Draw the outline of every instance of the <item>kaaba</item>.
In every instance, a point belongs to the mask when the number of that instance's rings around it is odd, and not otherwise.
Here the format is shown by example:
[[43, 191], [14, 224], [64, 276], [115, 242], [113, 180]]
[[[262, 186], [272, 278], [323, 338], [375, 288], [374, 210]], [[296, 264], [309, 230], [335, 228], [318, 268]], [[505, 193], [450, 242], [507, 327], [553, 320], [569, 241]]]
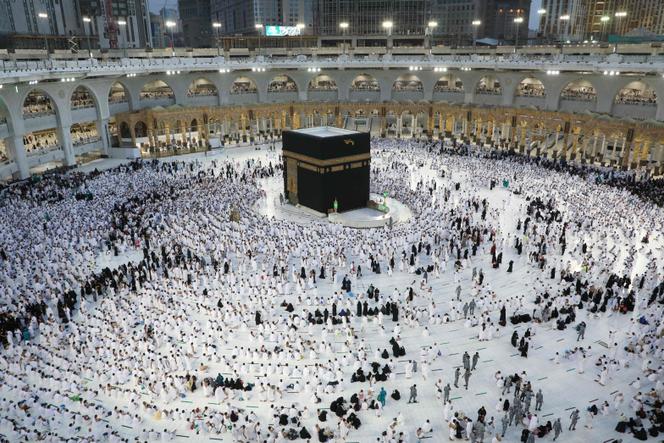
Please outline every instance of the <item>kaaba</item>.
[[333, 127], [318, 127], [297, 130], [284, 131], [282, 136], [284, 171], [284, 193], [289, 202], [295, 205], [301, 205], [322, 213], [326, 214], [336, 206], [337, 213], [366, 207], [369, 200], [370, 184], [370, 134]]

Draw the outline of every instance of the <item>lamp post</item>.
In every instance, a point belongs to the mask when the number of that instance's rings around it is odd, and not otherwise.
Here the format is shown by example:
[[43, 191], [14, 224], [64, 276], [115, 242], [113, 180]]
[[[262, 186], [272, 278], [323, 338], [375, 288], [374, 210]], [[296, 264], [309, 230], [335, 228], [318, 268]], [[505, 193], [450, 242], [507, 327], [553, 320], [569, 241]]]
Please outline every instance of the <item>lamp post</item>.
[[544, 15], [546, 15], [547, 12], [546, 9], [541, 8], [543, 9], [539, 9], [537, 12], [539, 18], [538, 22], [540, 31], [542, 28], [542, 22]]
[[385, 29], [387, 37], [386, 40], [386, 50], [390, 48], [389, 42], [389, 38], [391, 35], [393, 26], [393, 22], [389, 20], [386, 20], [382, 22], [382, 28]]
[[[339, 27], [341, 30], [342, 36], [346, 36], [347, 35], [347, 31], [349, 27], [349, 23], [347, 22], [341, 22], [340, 24], [339, 22]], [[344, 55], [346, 52], [346, 45], [345, 38], [343, 43]]]
[[121, 30], [120, 34], [122, 38], [121, 39], [122, 41], [121, 46], [123, 53], [123, 57], [127, 58], [126, 57], [126, 44], [124, 32], [125, 32], [124, 27], [128, 23], [124, 20], [118, 20], [117, 23], [121, 28]]
[[93, 58], [92, 53], [91, 42], [90, 35], [92, 32], [92, 26], [91, 24], [92, 20], [88, 17], [83, 17], [83, 22], [89, 24], [89, 31], [90, 32], [86, 31], [89, 54], [89, 58], [91, 59]]
[[606, 25], [610, 19], [610, 17], [605, 15], [600, 18], [601, 24], [602, 24], [601, 28], [602, 30], [602, 34], [600, 40], [602, 40], [606, 38], [605, 29], [606, 29]]
[[429, 46], [430, 52], [431, 54], [432, 45], [431, 41], [433, 37], [434, 29], [438, 26], [438, 22], [434, 20], [430, 20], [427, 24], [427, 28], [426, 30], [429, 37]]
[[219, 34], [219, 30], [222, 26], [221, 23], [217, 22], [214, 22], [212, 25], [215, 32], [215, 36], [217, 49], [217, 55], [220, 56]]
[[[47, 53], [47, 55], [49, 50], [48, 46], [48, 42], [47, 35], [48, 34], [44, 33], [44, 46]], [[47, 25], [48, 23], [48, 14], [41, 12], [43, 13], [38, 13], [38, 16], [40, 19], [47, 20]]]
[[523, 22], [524, 21], [523, 17], [517, 17], [513, 19], [516, 26], [516, 30], [515, 49], [515, 53], [518, 47], [519, 37], [519, 30], [520, 26]]
[[475, 53], [476, 51], [477, 35], [477, 31], [480, 25], [481, 25], [481, 21], [479, 20], [473, 20], [471, 24], [472, 24], [473, 30], [473, 49]]
[[259, 23], [256, 23], [255, 26], [256, 31], [257, 29], [258, 35], [258, 51], [260, 55], [261, 49], [261, 38], [263, 30], [263, 25]]
[[[621, 19], [627, 16], [627, 12], [625, 11], [619, 11], [614, 14], [616, 18], [616, 34], [621, 35], [620, 25], [621, 23]], [[616, 42], [614, 48], [614, 52], [618, 52], [617, 51], [618, 40], [616, 38]]]
[[300, 48], [302, 49], [304, 45], [303, 44], [303, 33], [305, 28], [305, 24], [301, 23], [297, 23], [296, 26], [297, 30], [298, 28], [300, 39]]
[[172, 21], [167, 21], [165, 24], [168, 29], [169, 29], [170, 33], [172, 56], [175, 56], [174, 35], [174, 29], [177, 25], [176, 22]]
[[[563, 23], [563, 26], [565, 26], [565, 36], [568, 37], [569, 37], [569, 32], [567, 28], [567, 22], [571, 21], [570, 20], [570, 15], [566, 14], [561, 16], [560, 16], [559, 20]], [[564, 39], [567, 40], [567, 39], [568, 38]]]

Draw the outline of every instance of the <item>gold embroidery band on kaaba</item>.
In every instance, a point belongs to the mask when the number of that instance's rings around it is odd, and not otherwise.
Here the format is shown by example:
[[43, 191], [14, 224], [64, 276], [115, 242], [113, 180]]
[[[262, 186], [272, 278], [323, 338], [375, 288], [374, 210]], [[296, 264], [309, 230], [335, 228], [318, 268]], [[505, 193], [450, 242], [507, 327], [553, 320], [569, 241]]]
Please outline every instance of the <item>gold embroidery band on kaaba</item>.
[[315, 166], [324, 167], [336, 166], [342, 163], [352, 163], [371, 159], [370, 153], [366, 153], [340, 157], [324, 160], [319, 159], [301, 154], [286, 150], [282, 150], [283, 157], [296, 159], [296, 160], [310, 164]]

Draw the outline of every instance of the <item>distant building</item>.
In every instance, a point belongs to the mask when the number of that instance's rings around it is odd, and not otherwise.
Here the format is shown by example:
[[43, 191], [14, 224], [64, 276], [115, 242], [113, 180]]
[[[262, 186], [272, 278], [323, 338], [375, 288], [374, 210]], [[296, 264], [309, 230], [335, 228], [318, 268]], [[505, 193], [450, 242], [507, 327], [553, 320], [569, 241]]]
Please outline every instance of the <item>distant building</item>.
[[285, 26], [294, 27], [300, 23], [306, 26], [300, 31], [304, 34], [313, 34], [313, 20], [314, 0], [212, 0], [212, 20], [221, 23], [220, 35], [255, 35], [259, 32], [256, 28], [256, 24], [267, 26]]
[[[178, 11], [171, 8], [162, 8], [159, 14], [151, 13], [150, 16], [151, 27], [153, 44], [155, 48], [164, 48], [170, 46], [170, 32], [164, 23], [171, 21], [177, 23], [179, 22]], [[174, 36], [177, 47], [179, 45], [180, 33], [174, 31]], [[181, 29], [182, 27], [178, 25], [176, 28]]]
[[211, 6], [210, 0], [188, 0], [184, 1], [179, 1], [178, 6], [181, 25], [180, 31], [184, 41], [184, 45], [188, 47], [210, 47], [213, 43], [214, 35], [213, 37]]
[[624, 35], [636, 30], [654, 34], [664, 34], [664, 5], [661, 0], [543, 0], [542, 9], [547, 12], [541, 16], [539, 29], [541, 36], [556, 41], [575, 41], [594, 40], [605, 41], [609, 35]]
[[373, 0], [316, 0], [314, 12], [314, 32], [320, 35], [337, 35], [342, 32], [338, 25], [343, 22], [348, 23], [348, 33], [355, 35], [386, 35], [386, 29], [381, 25], [386, 21], [392, 21], [391, 35], [424, 35], [431, 15], [432, 0], [411, 0], [397, 1], [385, 0], [381, 1]]
[[[484, 15], [482, 19], [483, 24], [482, 29], [481, 38], [488, 38], [495, 39], [501, 42], [516, 43], [518, 39], [519, 44], [523, 45], [527, 44], [529, 33], [529, 21], [531, 0], [485, 0]], [[522, 23], [515, 23], [516, 18], [523, 19]]]
[[[483, 0], [432, 0], [431, 13], [431, 19], [437, 22], [437, 26], [432, 31], [432, 35], [443, 38], [446, 43], [451, 44], [465, 44], [472, 41], [473, 37], [484, 38], [485, 14], [484, 10], [487, 3]], [[474, 26], [473, 21], [480, 21], [479, 25]]]
[[[104, 0], [77, 0], [80, 17], [89, 17], [93, 20], [90, 24], [94, 36], [98, 37], [99, 44], [103, 48], [144, 48], [153, 46], [150, 19], [147, 0], [110, 0], [110, 5]], [[123, 20], [126, 25], [120, 25]]]
[[[73, 3], [54, 0], [43, 0], [38, 3], [32, 0], [14, 0], [12, 1], [0, 1], [0, 47], [31, 48], [44, 48], [47, 40], [50, 49], [59, 48], [67, 48], [71, 46], [70, 38], [83, 34], [82, 22]], [[46, 14], [43, 19], [39, 14]]]

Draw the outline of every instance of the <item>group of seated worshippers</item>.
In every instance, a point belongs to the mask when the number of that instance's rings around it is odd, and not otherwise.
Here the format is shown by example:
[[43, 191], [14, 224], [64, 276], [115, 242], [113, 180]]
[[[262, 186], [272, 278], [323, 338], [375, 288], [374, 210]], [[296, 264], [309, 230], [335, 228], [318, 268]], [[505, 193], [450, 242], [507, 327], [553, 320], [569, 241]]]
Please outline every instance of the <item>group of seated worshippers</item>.
[[[395, 358], [398, 358], [406, 355], [405, 347], [399, 345], [399, 344], [394, 337], [392, 337], [389, 342], [392, 346], [392, 352]], [[382, 356], [384, 358], [388, 358], [384, 356], [385, 350]]]
[[[338, 325], [343, 323], [345, 318], [347, 324], [349, 320], [350, 313], [343, 308], [337, 313], [330, 314], [327, 308], [325, 308], [322, 313], [319, 309], [315, 309], [314, 313], [309, 312], [307, 317], [307, 321], [311, 324], [316, 324], [318, 325], [327, 324], [328, 319], [331, 319], [332, 325]], [[336, 311], [336, 304], [333, 310]]]
[[[656, 438], [664, 432], [664, 413], [662, 410], [663, 403], [655, 394], [649, 399], [647, 399], [635, 413], [636, 417], [627, 418], [627, 416], [622, 414], [615, 429], [619, 433], [631, 432], [634, 438], [643, 441], [647, 440], [649, 436]], [[648, 421], [651, 427], [646, 428], [644, 421]], [[643, 406], [649, 406], [651, 409], [647, 412]]]
[[[291, 405], [290, 411], [294, 413], [285, 414], [288, 410], [284, 407], [278, 414], [274, 414], [273, 416], [280, 426], [289, 428], [284, 430], [283, 437], [289, 440], [293, 440], [302, 439], [307, 440], [311, 438], [311, 434], [301, 422], [301, 418], [302, 412], [296, 412], [295, 405]], [[300, 429], [298, 432], [296, 428]]]
[[[379, 308], [378, 307], [370, 308], [367, 300], [363, 302], [357, 301], [356, 315], [359, 317], [366, 316], [376, 316], [380, 313], [385, 316], [392, 316], [392, 321], [397, 322], [399, 318], [398, 305], [392, 302], [388, 302], [383, 305]], [[374, 299], [378, 296], [374, 291]]]
[[[537, 426], [532, 432], [528, 429], [523, 429], [520, 439], [521, 442], [526, 443], [531, 433], [538, 438], [542, 438], [551, 432], [553, 428], [551, 421], [546, 421], [548, 423]], [[524, 417], [524, 421], [530, 420], [531, 414], [529, 414]]]
[[[391, 371], [390, 367], [386, 364], [381, 368], [380, 363], [374, 361], [371, 365], [371, 370], [367, 375], [362, 368], [358, 368], [351, 376], [351, 383], [360, 382], [371, 381], [372, 379], [379, 382], [382, 381], [386, 381]], [[383, 355], [386, 355], [387, 351], [383, 351]]]
[[213, 381], [211, 377], [205, 380], [206, 381], [211, 384], [214, 390], [220, 387], [223, 388], [227, 388], [235, 390], [252, 391], [254, 384], [250, 383], [246, 383], [240, 378], [235, 379], [231, 378], [224, 378], [222, 374], [218, 374], [216, 378]]
[[[346, 402], [343, 397], [339, 397], [330, 403], [330, 410], [340, 418], [345, 418], [346, 422], [350, 424], [352, 428], [357, 429], [361, 426], [361, 422], [355, 413], [356, 412], [361, 410], [361, 403], [356, 393], [354, 397], [355, 402], [353, 402], [353, 398], [351, 398], [351, 405]], [[354, 412], [348, 412], [352, 409]]]

